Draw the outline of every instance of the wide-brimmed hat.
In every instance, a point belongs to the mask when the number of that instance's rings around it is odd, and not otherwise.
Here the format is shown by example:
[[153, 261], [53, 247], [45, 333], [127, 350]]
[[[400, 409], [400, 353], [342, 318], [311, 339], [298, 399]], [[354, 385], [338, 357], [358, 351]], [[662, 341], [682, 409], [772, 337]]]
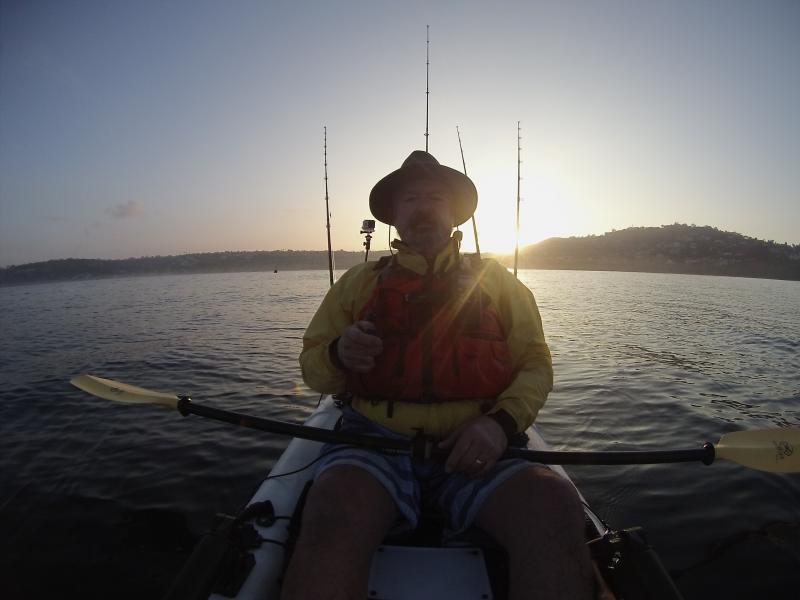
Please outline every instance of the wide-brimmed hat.
[[477, 206], [477, 190], [471, 179], [455, 169], [442, 165], [428, 152], [417, 150], [412, 152], [399, 168], [381, 179], [371, 190], [369, 200], [370, 211], [377, 219], [386, 224], [393, 225], [393, 194], [399, 186], [413, 180], [430, 179], [444, 183], [453, 191], [453, 204], [451, 208], [454, 219], [454, 225], [460, 225], [471, 217]]

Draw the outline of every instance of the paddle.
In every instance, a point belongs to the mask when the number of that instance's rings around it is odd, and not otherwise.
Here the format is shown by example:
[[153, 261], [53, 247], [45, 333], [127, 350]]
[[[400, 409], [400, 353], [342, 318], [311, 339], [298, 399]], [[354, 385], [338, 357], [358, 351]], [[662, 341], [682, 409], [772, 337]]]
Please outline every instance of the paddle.
[[[800, 428], [775, 428], [732, 432], [724, 435], [715, 446], [708, 442], [698, 449], [646, 451], [545, 451], [509, 448], [503, 456], [507, 458], [517, 458], [550, 464], [573, 465], [655, 464], [699, 461], [709, 465], [716, 459], [724, 459], [752, 469], [776, 473], [800, 473]], [[433, 440], [419, 435], [410, 441], [382, 439], [368, 436], [348, 434], [330, 430], [252, 416], [193, 403], [188, 397], [154, 391], [90, 375], [79, 375], [70, 380], [73, 385], [90, 394], [104, 399], [131, 404], [160, 404], [177, 410], [184, 416], [192, 414], [272, 433], [316, 441], [358, 445], [389, 452], [410, 454], [416, 458], [445, 457], [448, 452], [437, 448]]]

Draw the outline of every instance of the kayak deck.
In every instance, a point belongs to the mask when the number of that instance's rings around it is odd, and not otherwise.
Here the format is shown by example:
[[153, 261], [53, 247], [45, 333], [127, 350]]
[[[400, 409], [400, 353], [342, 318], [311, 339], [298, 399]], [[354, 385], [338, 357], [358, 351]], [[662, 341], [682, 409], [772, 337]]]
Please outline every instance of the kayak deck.
[[[314, 467], [323, 443], [294, 438], [250, 501], [242, 516], [225, 520], [226, 533], [207, 536], [189, 560], [167, 596], [166, 600], [192, 600], [198, 598], [250, 600], [279, 599], [281, 580], [299, 530], [303, 503], [314, 474]], [[423, 515], [421, 526], [410, 536], [386, 539], [376, 551], [371, 566], [368, 598], [400, 600], [455, 599], [502, 600], [508, 591], [504, 552], [485, 535], [476, 530], [443, 542], [441, 523]], [[637, 561], [622, 561], [628, 570], [608, 573], [620, 560], [621, 549], [629, 542], [629, 537], [613, 538], [611, 530], [593, 513], [581, 495], [585, 509], [587, 540], [597, 539], [604, 542], [608, 558], [601, 567], [605, 575], [626, 575], [639, 569]], [[309, 426], [334, 430], [341, 414], [333, 398], [327, 396], [305, 422]], [[547, 450], [548, 446], [535, 426], [527, 431], [530, 449]], [[664, 598], [681, 598], [664, 571], [670, 593], [658, 596]], [[571, 481], [561, 466], [551, 466], [553, 470]], [[216, 563], [226, 564], [227, 573], [215, 572]], [[625, 598], [649, 597], [627, 591]]]

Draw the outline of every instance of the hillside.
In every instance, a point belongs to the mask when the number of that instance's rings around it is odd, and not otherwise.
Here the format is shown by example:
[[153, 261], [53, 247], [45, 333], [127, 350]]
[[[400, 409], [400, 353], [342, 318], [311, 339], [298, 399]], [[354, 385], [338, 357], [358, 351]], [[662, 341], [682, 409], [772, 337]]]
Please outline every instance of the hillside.
[[[519, 267], [523, 269], [609, 270], [720, 275], [800, 280], [800, 245], [778, 244], [708, 227], [676, 224], [659, 227], [640, 227], [614, 231], [598, 236], [554, 238], [521, 249]], [[327, 252], [282, 250], [277, 251], [225, 252], [132, 258], [120, 260], [82, 259], [62, 259], [0, 268], [0, 284], [10, 285], [48, 281], [164, 274], [301, 270], [328, 269]], [[345, 269], [363, 260], [363, 253], [340, 251], [334, 252], [336, 269]], [[495, 256], [503, 264], [513, 267], [513, 256]], [[387, 252], [375, 252], [369, 258], [382, 256]]]
[[[796, 280], [800, 280], [800, 245], [779, 244], [705, 226], [675, 224], [658, 227], [640, 227], [614, 231], [599, 236], [552, 238], [520, 250], [519, 268], [633, 271], [737, 276]], [[504, 260], [504, 264], [513, 264], [513, 258]]]

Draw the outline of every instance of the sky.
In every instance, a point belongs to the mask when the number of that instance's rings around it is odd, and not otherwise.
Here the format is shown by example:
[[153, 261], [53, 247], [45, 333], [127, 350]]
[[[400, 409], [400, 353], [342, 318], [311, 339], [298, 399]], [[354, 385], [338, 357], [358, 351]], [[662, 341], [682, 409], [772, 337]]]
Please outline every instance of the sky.
[[[520, 243], [524, 245], [554, 236], [581, 236], [630, 227], [683, 223], [712, 226], [778, 242], [800, 242], [800, 1], [780, 0], [469, 2], [298, 2], [174, 0], [170, 2], [1, 0], [0, 5], [0, 266], [60, 258], [118, 258], [232, 250], [326, 249], [323, 128], [327, 126], [327, 167], [333, 248], [361, 250], [360, 222], [370, 217], [367, 200], [372, 185], [400, 165], [413, 149], [425, 149], [426, 83], [426, 25], [430, 26], [429, 149], [441, 163], [463, 170], [456, 129], [461, 132], [466, 169], [480, 191], [476, 218], [482, 251], [513, 252], [517, 185], [518, 121], [521, 130]], [[371, 249], [386, 249], [390, 231], [379, 223]], [[475, 248], [470, 223], [464, 229], [464, 250]]]

